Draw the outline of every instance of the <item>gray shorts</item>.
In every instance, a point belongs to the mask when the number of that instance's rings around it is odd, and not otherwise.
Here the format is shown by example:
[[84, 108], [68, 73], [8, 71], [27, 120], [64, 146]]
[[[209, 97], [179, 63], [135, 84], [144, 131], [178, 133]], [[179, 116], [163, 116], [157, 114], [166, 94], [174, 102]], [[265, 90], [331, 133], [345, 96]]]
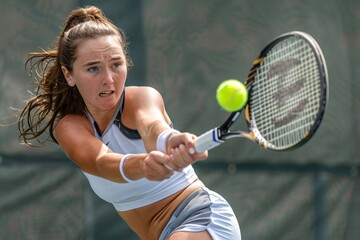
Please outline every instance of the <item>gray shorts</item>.
[[196, 191], [187, 197], [176, 209], [160, 236], [160, 240], [165, 240], [174, 233], [180, 231], [197, 232], [206, 230], [211, 236], [213, 240], [241, 240], [241, 237], [239, 225], [235, 215], [231, 207], [225, 199], [218, 194], [204, 187]]

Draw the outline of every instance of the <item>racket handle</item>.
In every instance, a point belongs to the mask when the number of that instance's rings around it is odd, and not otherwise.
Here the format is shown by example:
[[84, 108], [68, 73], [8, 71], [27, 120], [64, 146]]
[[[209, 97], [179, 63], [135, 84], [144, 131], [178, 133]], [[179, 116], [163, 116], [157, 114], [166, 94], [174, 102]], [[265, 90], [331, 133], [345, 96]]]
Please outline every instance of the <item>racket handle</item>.
[[218, 129], [216, 128], [213, 129], [208, 131], [198, 137], [195, 142], [195, 148], [196, 152], [201, 153], [216, 147], [224, 142], [223, 140], [219, 139], [218, 133]]

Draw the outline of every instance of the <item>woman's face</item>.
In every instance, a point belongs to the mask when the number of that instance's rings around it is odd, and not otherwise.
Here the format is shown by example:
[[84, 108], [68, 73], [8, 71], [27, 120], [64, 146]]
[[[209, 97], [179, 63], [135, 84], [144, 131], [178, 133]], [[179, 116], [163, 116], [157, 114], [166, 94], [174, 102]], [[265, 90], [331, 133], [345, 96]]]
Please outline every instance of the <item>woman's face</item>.
[[109, 111], [117, 107], [122, 93], [127, 75], [127, 68], [125, 55], [121, 46], [119, 40], [116, 36], [105, 36], [97, 38], [84, 40], [80, 44], [76, 53], [76, 58], [73, 64], [73, 70], [71, 74], [65, 67], [61, 67], [70, 87], [76, 85], [90, 113], [94, 114]]

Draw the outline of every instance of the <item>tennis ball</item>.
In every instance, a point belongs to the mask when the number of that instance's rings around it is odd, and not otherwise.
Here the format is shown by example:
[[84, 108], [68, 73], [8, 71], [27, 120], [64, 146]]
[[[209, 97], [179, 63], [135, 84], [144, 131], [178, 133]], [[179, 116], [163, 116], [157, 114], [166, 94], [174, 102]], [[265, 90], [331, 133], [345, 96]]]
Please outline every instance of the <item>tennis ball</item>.
[[239, 110], [242, 109], [247, 102], [248, 98], [248, 93], [247, 89], [244, 84], [237, 80], [233, 79], [228, 79], [230, 80], [223, 81], [218, 87], [216, 93], [216, 98], [218, 102], [219, 105], [226, 111], [230, 112], [234, 112]]

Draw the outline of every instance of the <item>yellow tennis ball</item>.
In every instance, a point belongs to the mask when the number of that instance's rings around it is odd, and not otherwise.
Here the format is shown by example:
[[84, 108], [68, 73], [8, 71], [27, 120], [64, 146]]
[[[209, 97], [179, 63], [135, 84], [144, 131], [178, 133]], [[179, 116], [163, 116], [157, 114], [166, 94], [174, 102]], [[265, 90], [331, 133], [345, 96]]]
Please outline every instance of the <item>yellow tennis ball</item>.
[[230, 79], [221, 83], [218, 87], [216, 93], [216, 98], [218, 102], [219, 105], [226, 111], [230, 112], [234, 112], [239, 110], [242, 109], [247, 102], [248, 98], [248, 93], [247, 89], [245, 85], [239, 81], [234, 79]]

